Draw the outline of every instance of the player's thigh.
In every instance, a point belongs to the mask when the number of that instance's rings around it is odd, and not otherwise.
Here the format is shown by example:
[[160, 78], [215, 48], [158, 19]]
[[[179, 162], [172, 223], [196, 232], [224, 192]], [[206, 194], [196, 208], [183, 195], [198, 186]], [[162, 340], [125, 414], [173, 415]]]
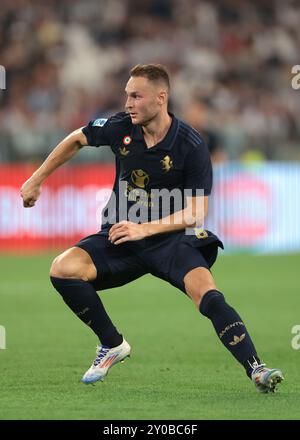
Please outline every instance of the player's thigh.
[[93, 281], [97, 276], [97, 271], [95, 266], [88, 252], [78, 247], [72, 247], [56, 257], [53, 262], [50, 271], [50, 275], [54, 277], [63, 278], [74, 278], [81, 279], [87, 281]]
[[108, 237], [98, 234], [94, 234], [83, 239], [75, 245], [87, 252], [94, 264], [97, 274], [92, 283], [96, 290], [103, 290], [121, 286], [130, 282], [149, 272], [147, 268], [137, 255], [130, 250], [126, 243], [119, 245], [115, 245], [108, 241]]
[[210, 271], [210, 266], [213, 256], [215, 260], [215, 252], [217, 252], [217, 246], [211, 247], [209, 251], [203, 252], [203, 249], [191, 246], [185, 243], [180, 243], [177, 247], [170, 266], [169, 277], [170, 282], [189, 296], [197, 306], [199, 305], [202, 297], [207, 291], [217, 289], [212, 275]]

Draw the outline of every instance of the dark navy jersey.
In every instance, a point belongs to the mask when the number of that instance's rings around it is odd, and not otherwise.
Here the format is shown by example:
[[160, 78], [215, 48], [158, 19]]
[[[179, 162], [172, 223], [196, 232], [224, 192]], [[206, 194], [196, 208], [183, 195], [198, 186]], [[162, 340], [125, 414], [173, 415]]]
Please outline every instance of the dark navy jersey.
[[[212, 168], [209, 151], [201, 135], [194, 129], [170, 113], [172, 122], [168, 132], [162, 141], [150, 148], [146, 146], [141, 125], [132, 124], [130, 115], [124, 112], [120, 112], [108, 119], [97, 119], [91, 122], [82, 130], [86, 137], [89, 145], [98, 147], [104, 145], [110, 146], [116, 158], [116, 176], [112, 196], [102, 214], [102, 228], [106, 228], [111, 225], [122, 220], [131, 220], [129, 213], [140, 214], [141, 223], [162, 218], [185, 207], [185, 196], [209, 195], [212, 187]], [[178, 204], [178, 193], [182, 193], [182, 203]]]

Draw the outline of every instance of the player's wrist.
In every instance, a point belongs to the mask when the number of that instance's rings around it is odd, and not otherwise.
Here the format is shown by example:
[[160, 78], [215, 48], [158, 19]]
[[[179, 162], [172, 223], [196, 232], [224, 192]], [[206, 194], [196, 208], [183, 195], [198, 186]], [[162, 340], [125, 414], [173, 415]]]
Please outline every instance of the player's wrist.
[[153, 229], [153, 225], [150, 224], [152, 223], [144, 223], [143, 226], [145, 237], [149, 237], [155, 233]]
[[36, 170], [31, 177], [30, 180], [32, 183], [38, 186], [41, 186], [49, 175], [50, 173], [45, 170], [41, 167], [39, 168], [41, 169]]
[[30, 178], [30, 182], [32, 186], [36, 187], [40, 187], [42, 184], [44, 179], [43, 179], [39, 177], [33, 176]]

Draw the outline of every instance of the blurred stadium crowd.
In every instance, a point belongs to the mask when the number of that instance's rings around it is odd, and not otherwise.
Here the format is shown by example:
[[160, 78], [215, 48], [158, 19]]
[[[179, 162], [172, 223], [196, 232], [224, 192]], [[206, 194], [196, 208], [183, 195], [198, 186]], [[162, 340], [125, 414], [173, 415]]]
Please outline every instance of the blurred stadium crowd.
[[[0, 92], [0, 161], [30, 161], [43, 159], [63, 136], [96, 117], [109, 115], [122, 109], [125, 101], [124, 89], [130, 67], [138, 63], [158, 62], [166, 65], [171, 73], [172, 85], [171, 110], [198, 129], [207, 138], [214, 160], [247, 159], [300, 160], [300, 133], [299, 104], [300, 92], [291, 88], [291, 65], [300, 64], [300, 1], [242, 0], [48, 0], [1, 0], [0, 15], [0, 62], [7, 70], [6, 90]], [[112, 160], [107, 148], [96, 152], [99, 160]]]

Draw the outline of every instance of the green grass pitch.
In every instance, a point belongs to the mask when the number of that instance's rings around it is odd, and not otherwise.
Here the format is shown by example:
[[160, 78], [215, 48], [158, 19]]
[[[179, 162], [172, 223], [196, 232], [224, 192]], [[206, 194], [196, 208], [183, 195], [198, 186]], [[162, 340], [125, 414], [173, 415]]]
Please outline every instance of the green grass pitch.
[[105, 381], [94, 386], [81, 384], [80, 379], [93, 360], [97, 341], [93, 333], [74, 316], [51, 286], [48, 276], [49, 266], [53, 256], [45, 255], [18, 257], [1, 255], [0, 324], [6, 328], [6, 349], [0, 349], [0, 419], [98, 419], [102, 420], [175, 419], [300, 419], [300, 351], [291, 347], [292, 327], [300, 322], [300, 302], [299, 279], [300, 255], [276, 256], [221, 256], [213, 269], [218, 288], [224, 293], [229, 303], [238, 310], [245, 322], [261, 357], [269, 366], [282, 368], [286, 380], [280, 385], [277, 393], [264, 395], [258, 393], [240, 366], [219, 342], [210, 321], [202, 316], [184, 294], [166, 283], [149, 275], [121, 288], [102, 292], [101, 297], [118, 329], [123, 333], [133, 348], [131, 359], [112, 367]]

